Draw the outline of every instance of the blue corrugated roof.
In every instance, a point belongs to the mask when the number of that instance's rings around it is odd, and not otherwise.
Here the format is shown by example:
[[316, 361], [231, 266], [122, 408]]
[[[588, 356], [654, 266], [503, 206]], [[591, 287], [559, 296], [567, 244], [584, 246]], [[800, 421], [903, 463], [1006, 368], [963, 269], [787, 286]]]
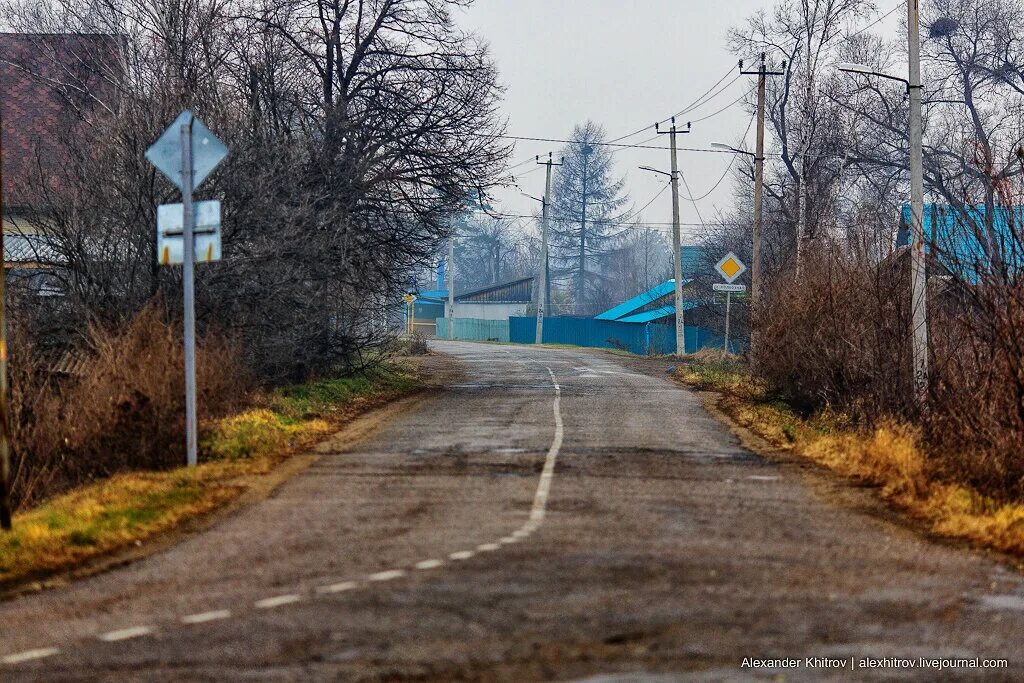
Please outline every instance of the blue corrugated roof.
[[[602, 320], [618, 320], [674, 292], [675, 281], [673, 278], [635, 297], [596, 316], [595, 319]], [[683, 280], [683, 286], [688, 285], [693, 280]]]

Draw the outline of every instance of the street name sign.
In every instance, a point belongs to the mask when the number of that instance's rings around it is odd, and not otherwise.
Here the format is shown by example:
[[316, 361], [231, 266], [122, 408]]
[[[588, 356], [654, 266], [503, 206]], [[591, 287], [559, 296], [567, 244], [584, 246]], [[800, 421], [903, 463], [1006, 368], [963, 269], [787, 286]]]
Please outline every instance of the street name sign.
[[716, 264], [716, 269], [726, 282], [726, 283], [731, 284], [747, 270], [745, 266], [734, 253], [730, 252]]
[[717, 283], [713, 285], [713, 290], [717, 292], [730, 293], [741, 293], [746, 291], [746, 285], [725, 284]]
[[[217, 261], [221, 260], [221, 206], [218, 200], [194, 202], [195, 220], [193, 235], [195, 261], [201, 263]], [[157, 260], [160, 265], [182, 265], [184, 258], [184, 208], [182, 203], [159, 205], [157, 212]]]

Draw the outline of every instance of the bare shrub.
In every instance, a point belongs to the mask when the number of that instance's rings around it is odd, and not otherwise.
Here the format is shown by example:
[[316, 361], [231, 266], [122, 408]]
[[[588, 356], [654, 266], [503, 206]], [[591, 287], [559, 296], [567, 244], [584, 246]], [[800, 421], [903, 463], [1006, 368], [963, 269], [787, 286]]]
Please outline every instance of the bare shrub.
[[808, 412], [825, 407], [844, 411], [854, 419], [872, 423], [885, 416], [905, 415], [910, 409], [910, 369], [905, 330], [906, 306], [900, 284], [907, 276], [899, 258], [876, 266], [825, 256], [805, 266], [798, 278], [793, 272], [772, 282], [759, 314], [753, 364], [770, 391], [786, 395], [798, 409]]
[[[22, 506], [83, 482], [120, 471], [163, 468], [184, 463], [184, 373], [180, 325], [166, 319], [159, 304], [150, 304], [123, 329], [93, 328], [89, 334], [87, 347], [77, 352], [73, 376], [58, 378], [48, 369], [53, 363], [35, 351], [25, 335], [17, 337], [12, 388], [15, 457], [14, 500]], [[250, 384], [237, 349], [223, 338], [210, 333], [197, 344], [197, 374], [199, 419], [225, 414], [243, 398]]]

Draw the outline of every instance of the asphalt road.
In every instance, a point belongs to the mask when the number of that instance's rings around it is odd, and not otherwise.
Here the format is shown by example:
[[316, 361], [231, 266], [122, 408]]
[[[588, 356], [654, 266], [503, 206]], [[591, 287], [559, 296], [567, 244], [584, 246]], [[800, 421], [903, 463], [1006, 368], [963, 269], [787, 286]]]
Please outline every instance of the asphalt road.
[[[446, 389], [391, 419], [356, 446], [331, 449], [263, 501], [155, 556], [70, 585], [0, 604], [0, 680], [577, 680], [780, 680], [946, 679], [1023, 680], [1024, 584], [1021, 575], [982, 553], [930, 541], [872, 511], [869, 497], [806, 467], [769, 463], [744, 451], [728, 430], [707, 414], [694, 394], [609, 355], [581, 351], [439, 342], [465, 369]], [[1009, 668], [978, 670], [808, 668], [804, 658], [1009, 658]], [[744, 658], [795, 658], [802, 666], [783, 671], [742, 668]]]

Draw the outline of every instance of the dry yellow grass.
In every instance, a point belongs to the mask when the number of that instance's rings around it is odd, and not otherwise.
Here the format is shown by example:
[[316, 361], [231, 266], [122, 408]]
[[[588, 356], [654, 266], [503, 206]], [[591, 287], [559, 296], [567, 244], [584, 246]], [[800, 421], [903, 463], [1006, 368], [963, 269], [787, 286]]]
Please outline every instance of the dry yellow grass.
[[67, 569], [167, 531], [187, 519], [206, 514], [233, 499], [285, 457], [322, 439], [348, 417], [414, 389], [417, 379], [412, 372], [391, 370], [362, 377], [327, 380], [282, 390], [259, 400], [259, 405], [247, 411], [203, 425], [201, 445], [202, 465], [159, 472], [130, 472], [92, 483], [15, 515], [13, 532], [0, 534], [0, 586]]
[[870, 430], [854, 427], [844, 416], [826, 411], [807, 418], [802, 417], [783, 403], [770, 400], [760, 385], [735, 361], [705, 355], [691, 358], [675, 372], [677, 379], [691, 386], [722, 393], [720, 407], [738, 423], [750, 429], [777, 447], [801, 455], [842, 475], [878, 486], [883, 498], [922, 522], [933, 534], [964, 539], [979, 545], [1024, 556], [1024, 502], [1001, 503], [982, 495], [964, 483], [945, 481], [931, 469], [917, 430], [905, 424], [887, 423]]

